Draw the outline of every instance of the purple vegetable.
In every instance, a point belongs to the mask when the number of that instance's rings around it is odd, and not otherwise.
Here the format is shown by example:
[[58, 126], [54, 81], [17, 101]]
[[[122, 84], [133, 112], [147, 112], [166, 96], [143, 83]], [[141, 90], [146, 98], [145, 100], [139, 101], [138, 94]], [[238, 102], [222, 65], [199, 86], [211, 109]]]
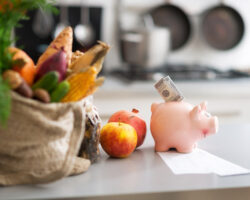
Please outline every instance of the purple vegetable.
[[43, 62], [37, 72], [35, 79], [35, 81], [39, 80], [40, 78], [48, 72], [51, 71], [57, 71], [59, 74], [59, 82], [63, 80], [64, 80], [66, 74], [67, 66], [66, 54], [63, 49], [60, 49], [59, 51], [52, 55], [46, 60]]

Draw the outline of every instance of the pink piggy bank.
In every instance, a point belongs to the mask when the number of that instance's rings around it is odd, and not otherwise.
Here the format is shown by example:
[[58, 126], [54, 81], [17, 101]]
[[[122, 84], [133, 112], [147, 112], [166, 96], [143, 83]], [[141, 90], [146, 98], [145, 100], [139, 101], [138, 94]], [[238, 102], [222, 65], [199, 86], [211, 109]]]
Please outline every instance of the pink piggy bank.
[[204, 102], [199, 105], [195, 106], [195, 107], [188, 103], [183, 101], [179, 102], [173, 102], [157, 103], [153, 103], [151, 107], [151, 113], [152, 111], [150, 127], [152, 135], [155, 141], [155, 151], [162, 152], [167, 151], [171, 148], [175, 148], [178, 152], [187, 153], [192, 151], [196, 146], [196, 142], [200, 139], [204, 138], [208, 135], [217, 132], [218, 128], [218, 118], [214, 116], [213, 118], [206, 110], [206, 104], [208, 103]]

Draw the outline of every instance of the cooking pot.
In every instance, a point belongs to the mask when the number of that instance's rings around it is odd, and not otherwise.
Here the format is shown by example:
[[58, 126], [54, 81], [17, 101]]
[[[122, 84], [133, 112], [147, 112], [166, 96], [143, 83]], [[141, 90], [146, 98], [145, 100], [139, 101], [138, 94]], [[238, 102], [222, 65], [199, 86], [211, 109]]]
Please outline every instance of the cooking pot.
[[170, 33], [168, 29], [154, 26], [150, 28], [148, 27], [143, 27], [136, 29], [123, 32], [121, 38], [121, 53], [123, 61], [127, 63], [131, 66], [143, 68], [151, 68], [158, 67], [164, 64], [166, 60], [170, 47]]

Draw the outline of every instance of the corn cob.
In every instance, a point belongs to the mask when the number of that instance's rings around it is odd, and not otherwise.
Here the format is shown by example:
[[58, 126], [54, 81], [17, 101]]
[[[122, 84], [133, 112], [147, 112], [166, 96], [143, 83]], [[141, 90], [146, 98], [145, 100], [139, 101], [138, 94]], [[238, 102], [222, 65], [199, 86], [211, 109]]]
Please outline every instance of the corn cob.
[[[89, 87], [88, 92], [87, 90], [86, 96], [88, 96], [94, 93], [97, 89], [99, 87], [104, 83], [105, 78], [104, 77], [100, 77], [94, 81]], [[93, 66], [93, 68], [95, 68], [97, 74], [101, 71], [104, 59], [104, 56], [105, 56], [107, 52], [104, 54], [103, 55], [103, 56], [100, 56]]]
[[76, 73], [72, 75], [66, 79], [69, 83], [70, 85], [70, 89], [66, 96], [60, 101], [62, 102], [73, 102], [78, 101], [85, 97], [86, 97], [90, 87], [95, 83], [95, 80], [97, 73], [96, 69], [93, 67], [89, 67], [88, 69], [82, 72]]
[[74, 62], [83, 55], [84, 55], [84, 53], [78, 50], [72, 53], [71, 62], [72, 64]]
[[104, 83], [105, 78], [103, 77], [99, 77], [99, 78], [94, 81], [94, 82], [90, 87], [87, 92], [86, 96], [92, 95], [97, 89], [99, 87]]
[[72, 73], [76, 73], [85, 68], [88, 68], [89, 66], [93, 66], [96, 62], [102, 60], [103, 63], [103, 58], [107, 53], [110, 47], [105, 43], [99, 41], [98, 44], [95, 45], [86, 52], [84, 54], [74, 61], [73, 61], [69, 67], [72, 71]]

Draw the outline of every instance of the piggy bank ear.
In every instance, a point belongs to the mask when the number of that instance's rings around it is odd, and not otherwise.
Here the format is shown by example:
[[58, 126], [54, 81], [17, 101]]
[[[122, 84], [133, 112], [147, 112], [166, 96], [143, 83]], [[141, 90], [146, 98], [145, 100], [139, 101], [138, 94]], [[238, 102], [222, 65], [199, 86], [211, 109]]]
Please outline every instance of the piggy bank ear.
[[201, 108], [201, 110], [202, 110], [206, 111], [207, 109], [207, 101], [205, 101], [200, 104]]
[[190, 115], [192, 119], [194, 119], [198, 120], [199, 118], [199, 116], [201, 111], [201, 107], [202, 106], [198, 105], [196, 106], [190, 111]]
[[154, 112], [155, 110], [158, 105], [158, 103], [153, 103], [151, 106], [151, 112]]

